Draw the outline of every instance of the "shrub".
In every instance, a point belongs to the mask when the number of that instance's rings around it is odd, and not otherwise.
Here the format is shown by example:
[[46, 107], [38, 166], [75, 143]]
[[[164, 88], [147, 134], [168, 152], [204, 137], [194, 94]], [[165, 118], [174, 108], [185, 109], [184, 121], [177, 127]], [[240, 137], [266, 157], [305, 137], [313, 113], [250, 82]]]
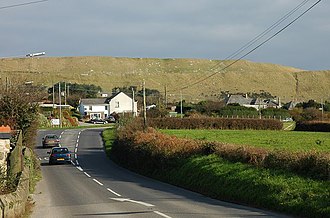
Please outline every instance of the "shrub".
[[267, 130], [278, 130], [282, 129], [282, 124], [279, 120], [265, 119], [231, 119], [221, 118], [199, 117], [191, 117], [187, 118], [160, 118], [148, 119], [148, 125], [155, 128], [166, 129], [230, 129], [241, 130], [246, 129]]
[[295, 131], [306, 131], [323, 132], [330, 132], [330, 122], [314, 121], [301, 121], [296, 123]]

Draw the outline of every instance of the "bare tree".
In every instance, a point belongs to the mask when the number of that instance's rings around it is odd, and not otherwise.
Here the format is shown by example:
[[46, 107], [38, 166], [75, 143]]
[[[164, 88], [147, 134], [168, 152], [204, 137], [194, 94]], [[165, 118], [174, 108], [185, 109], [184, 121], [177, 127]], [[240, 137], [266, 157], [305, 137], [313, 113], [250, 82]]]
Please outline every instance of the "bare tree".
[[23, 82], [23, 80], [10, 80], [6, 79], [5, 84], [0, 85], [0, 125], [9, 125], [13, 129], [17, 129], [22, 130], [23, 136], [23, 144], [27, 146], [32, 145], [35, 136], [38, 125], [37, 117], [39, 108], [38, 101], [39, 103], [46, 93], [45, 89], [39, 86], [35, 86], [32, 84]]

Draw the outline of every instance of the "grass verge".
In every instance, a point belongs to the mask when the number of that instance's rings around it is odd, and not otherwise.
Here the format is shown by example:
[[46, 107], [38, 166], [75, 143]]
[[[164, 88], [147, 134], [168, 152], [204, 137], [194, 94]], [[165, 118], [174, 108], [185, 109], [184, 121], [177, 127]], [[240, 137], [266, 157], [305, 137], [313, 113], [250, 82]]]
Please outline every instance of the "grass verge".
[[[120, 158], [115, 158], [120, 165], [126, 166], [130, 166], [130, 169], [143, 174], [177, 186], [180, 186], [216, 199], [222, 200], [280, 212], [302, 217], [329, 217], [330, 211], [330, 181], [321, 181], [301, 177], [289, 172], [282, 170], [267, 169], [255, 167], [247, 164], [229, 162], [212, 153], [211, 155], [195, 156], [181, 159], [172, 167], [159, 168], [149, 169], [142, 169], [135, 165], [131, 165], [125, 161], [120, 162]], [[113, 129], [103, 131], [103, 139], [105, 143], [105, 147], [108, 155], [110, 154], [112, 145], [115, 140], [115, 133]], [[111, 153], [112, 156], [117, 154]]]

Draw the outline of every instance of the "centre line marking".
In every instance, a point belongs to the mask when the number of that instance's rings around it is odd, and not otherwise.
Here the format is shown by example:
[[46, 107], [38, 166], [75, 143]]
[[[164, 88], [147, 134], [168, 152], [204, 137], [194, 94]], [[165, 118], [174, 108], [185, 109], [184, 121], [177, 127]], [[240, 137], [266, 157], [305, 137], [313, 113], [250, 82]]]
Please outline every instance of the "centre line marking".
[[87, 177], [91, 178], [91, 177], [88, 173], [84, 172], [84, 173]]
[[107, 188], [108, 191], [114, 194], [119, 197], [120, 197], [122, 196], [109, 188]]
[[171, 217], [165, 214], [158, 211], [152, 211], [155, 213], [163, 217], [167, 218], [171, 218]]
[[103, 186], [103, 184], [97, 180], [95, 179], [92, 180], [97, 183], [102, 186]]
[[140, 201], [137, 201], [125, 198], [110, 198], [113, 200], [121, 202], [129, 202], [138, 204], [148, 207], [154, 207], [154, 205]]

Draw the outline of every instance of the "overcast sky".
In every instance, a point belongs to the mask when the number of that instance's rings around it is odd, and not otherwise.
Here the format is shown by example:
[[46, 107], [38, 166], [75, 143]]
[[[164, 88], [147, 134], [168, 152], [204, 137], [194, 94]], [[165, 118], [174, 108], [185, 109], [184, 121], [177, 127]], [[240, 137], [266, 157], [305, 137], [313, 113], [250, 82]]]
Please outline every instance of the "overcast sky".
[[[304, 0], [134, 0], [51, 0], [40, 3], [0, 9], [0, 57], [22, 57], [31, 52], [45, 51], [47, 56], [94, 56], [172, 58], [196, 58], [224, 60], [234, 52], [273, 24], [301, 3]], [[291, 66], [307, 70], [330, 70], [330, 4], [329, 0], [324, 0], [287, 29], [251, 54], [243, 58], [256, 62], [266, 62]], [[263, 41], [290, 22], [318, 0], [311, 0], [273, 31], [267, 34]], [[0, 8], [7, 6], [35, 1], [37, 0], [0, 0]], [[239, 58], [258, 45], [258, 43], [237, 57]]]

